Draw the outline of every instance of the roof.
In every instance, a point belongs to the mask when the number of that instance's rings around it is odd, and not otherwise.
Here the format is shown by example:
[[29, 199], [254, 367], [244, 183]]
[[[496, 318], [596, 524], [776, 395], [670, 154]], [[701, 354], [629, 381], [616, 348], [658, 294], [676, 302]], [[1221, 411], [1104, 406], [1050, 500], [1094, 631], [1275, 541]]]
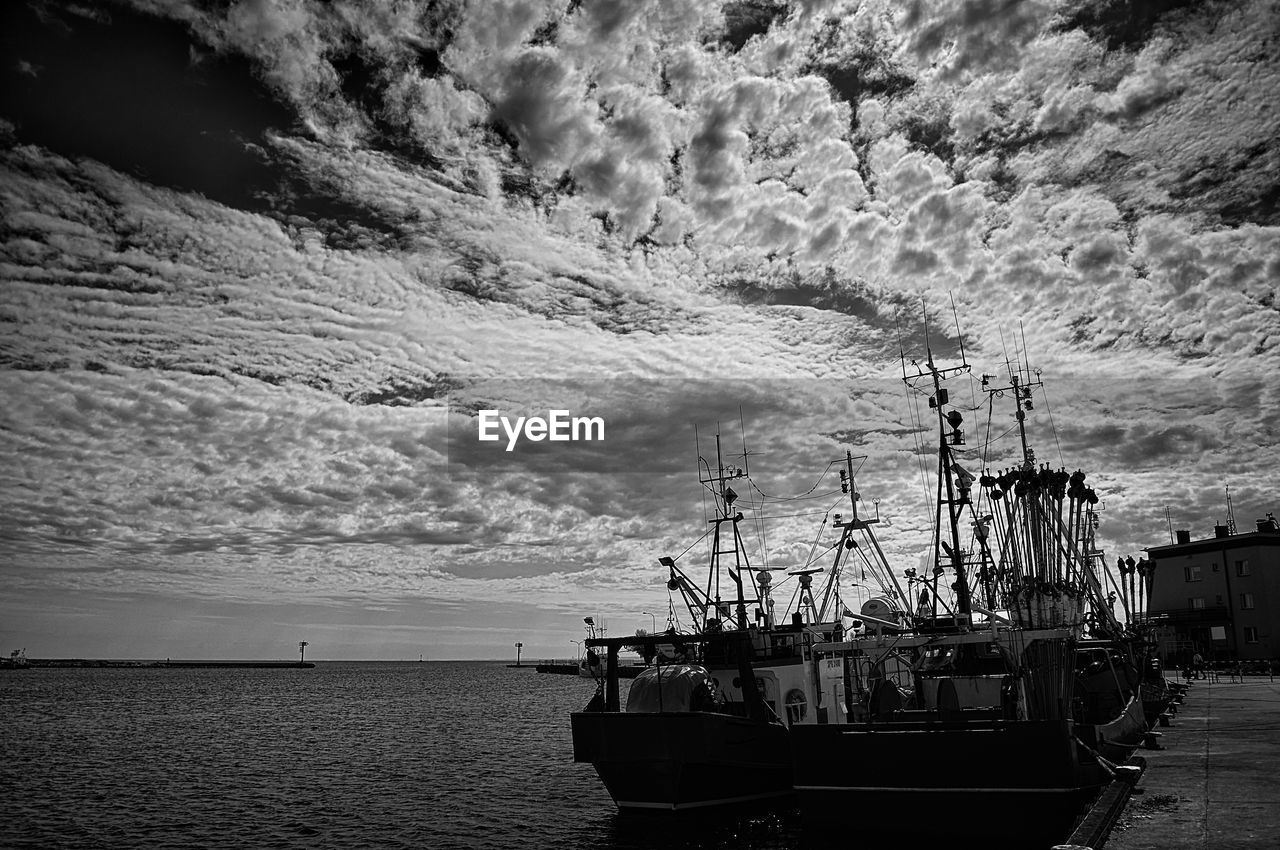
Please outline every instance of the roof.
[[1186, 543], [1178, 543], [1145, 548], [1153, 560], [1180, 555], [1186, 555], [1204, 552], [1249, 548], [1264, 546], [1280, 546], [1280, 531], [1269, 530], [1248, 532], [1222, 537], [1214, 537], [1197, 540]]

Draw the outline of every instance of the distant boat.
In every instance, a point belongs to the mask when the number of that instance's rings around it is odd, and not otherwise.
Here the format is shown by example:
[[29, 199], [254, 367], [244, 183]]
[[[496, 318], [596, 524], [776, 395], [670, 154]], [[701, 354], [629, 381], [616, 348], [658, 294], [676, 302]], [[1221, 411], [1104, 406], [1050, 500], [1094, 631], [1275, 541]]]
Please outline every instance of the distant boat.
[[27, 669], [31, 667], [30, 662], [27, 657], [25, 648], [12, 650], [10, 656], [6, 659], [0, 659], [0, 665], [7, 669]]

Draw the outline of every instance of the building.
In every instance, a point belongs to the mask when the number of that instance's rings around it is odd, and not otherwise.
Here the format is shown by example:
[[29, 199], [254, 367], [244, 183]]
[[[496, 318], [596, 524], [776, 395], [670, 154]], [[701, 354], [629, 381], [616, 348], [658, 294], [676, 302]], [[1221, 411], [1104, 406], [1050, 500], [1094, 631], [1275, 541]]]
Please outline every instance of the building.
[[1258, 520], [1254, 531], [1232, 534], [1228, 526], [1218, 525], [1212, 538], [1191, 540], [1189, 531], [1178, 530], [1174, 544], [1148, 548], [1150, 581], [1147, 608], [1148, 619], [1160, 641], [1160, 652], [1166, 664], [1185, 664], [1196, 651], [1213, 661], [1280, 659], [1280, 525], [1271, 513], [1265, 520]]

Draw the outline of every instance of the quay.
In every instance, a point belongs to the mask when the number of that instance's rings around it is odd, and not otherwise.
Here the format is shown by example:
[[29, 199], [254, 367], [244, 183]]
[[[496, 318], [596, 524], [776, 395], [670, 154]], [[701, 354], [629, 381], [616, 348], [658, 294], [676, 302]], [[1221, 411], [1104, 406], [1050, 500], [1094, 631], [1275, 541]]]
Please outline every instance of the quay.
[[1220, 848], [1275, 848], [1280, 830], [1280, 784], [1274, 777], [1280, 761], [1280, 682], [1265, 676], [1219, 676], [1215, 679], [1192, 680], [1184, 702], [1159, 740], [1161, 749], [1142, 751], [1148, 765], [1138, 793], [1131, 796], [1105, 845], [1106, 850], [1216, 850]]

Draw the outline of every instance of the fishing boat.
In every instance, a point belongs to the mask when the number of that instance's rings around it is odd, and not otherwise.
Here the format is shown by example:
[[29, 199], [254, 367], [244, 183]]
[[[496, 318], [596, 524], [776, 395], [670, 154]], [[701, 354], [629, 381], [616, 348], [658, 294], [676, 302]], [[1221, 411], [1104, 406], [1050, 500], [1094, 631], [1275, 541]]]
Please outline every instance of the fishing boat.
[[[858, 517], [851, 454], [841, 472], [842, 488], [854, 506], [851, 520], [835, 519], [841, 534], [829, 572], [811, 563], [789, 571], [777, 584], [794, 581], [794, 601], [776, 614], [774, 572], [765, 564], [752, 564], [741, 530], [745, 515], [733, 486], [751, 486], [747, 469], [724, 465], [717, 435], [715, 466], [700, 458], [699, 480], [714, 497], [715, 515], [710, 521], [710, 558], [705, 580], [697, 583], [674, 557], [660, 557], [659, 562], [667, 571], [672, 625], [663, 633], [631, 637], [589, 638], [585, 644], [603, 658], [597, 692], [583, 711], [571, 714], [574, 761], [592, 764], [617, 806], [624, 810], [675, 811], [720, 807], [793, 795], [789, 732], [799, 726], [818, 722], [843, 705], [841, 684], [806, 662], [814, 645], [843, 639], [845, 609], [839, 595], [838, 573], [860, 539], [868, 546], [875, 520]], [[620, 696], [618, 655], [624, 649], [637, 649], [649, 664], [632, 682], [624, 704]], [[690, 621], [685, 627], [676, 624], [677, 593]], [[815, 587], [814, 577], [828, 572], [822, 587]]]
[[[912, 375], [903, 357], [903, 379], [909, 390], [927, 399], [938, 434], [934, 529], [929, 565], [907, 572], [910, 606], [886, 596], [877, 612], [864, 612], [866, 627], [845, 640], [811, 646], [812, 661], [844, 676], [845, 720], [792, 728], [790, 738], [796, 789], [806, 833], [816, 836], [859, 832], [921, 842], [946, 839], [948, 846], [1001, 842], [1020, 847], [1046, 847], [1067, 836], [1082, 807], [1123, 768], [1117, 766], [1147, 734], [1136, 655], [1142, 640], [1117, 620], [1106, 581], [1114, 582], [1094, 541], [1098, 499], [1081, 470], [1071, 473], [1038, 463], [1028, 441], [1027, 417], [1040, 376], [1012, 363], [1008, 382], [997, 387], [991, 375], [980, 378], [989, 403], [1011, 397], [1018, 446], [1011, 469], [974, 475], [967, 470], [986, 460], [991, 440], [966, 450], [962, 411], [950, 401], [946, 380], [971, 371], [967, 363], [941, 368], [930, 353]], [[849, 813], [863, 813], [854, 825]]]
[[9, 669], [29, 669], [31, 665], [26, 653], [25, 648], [13, 650], [7, 659], [0, 658], [0, 666]]

